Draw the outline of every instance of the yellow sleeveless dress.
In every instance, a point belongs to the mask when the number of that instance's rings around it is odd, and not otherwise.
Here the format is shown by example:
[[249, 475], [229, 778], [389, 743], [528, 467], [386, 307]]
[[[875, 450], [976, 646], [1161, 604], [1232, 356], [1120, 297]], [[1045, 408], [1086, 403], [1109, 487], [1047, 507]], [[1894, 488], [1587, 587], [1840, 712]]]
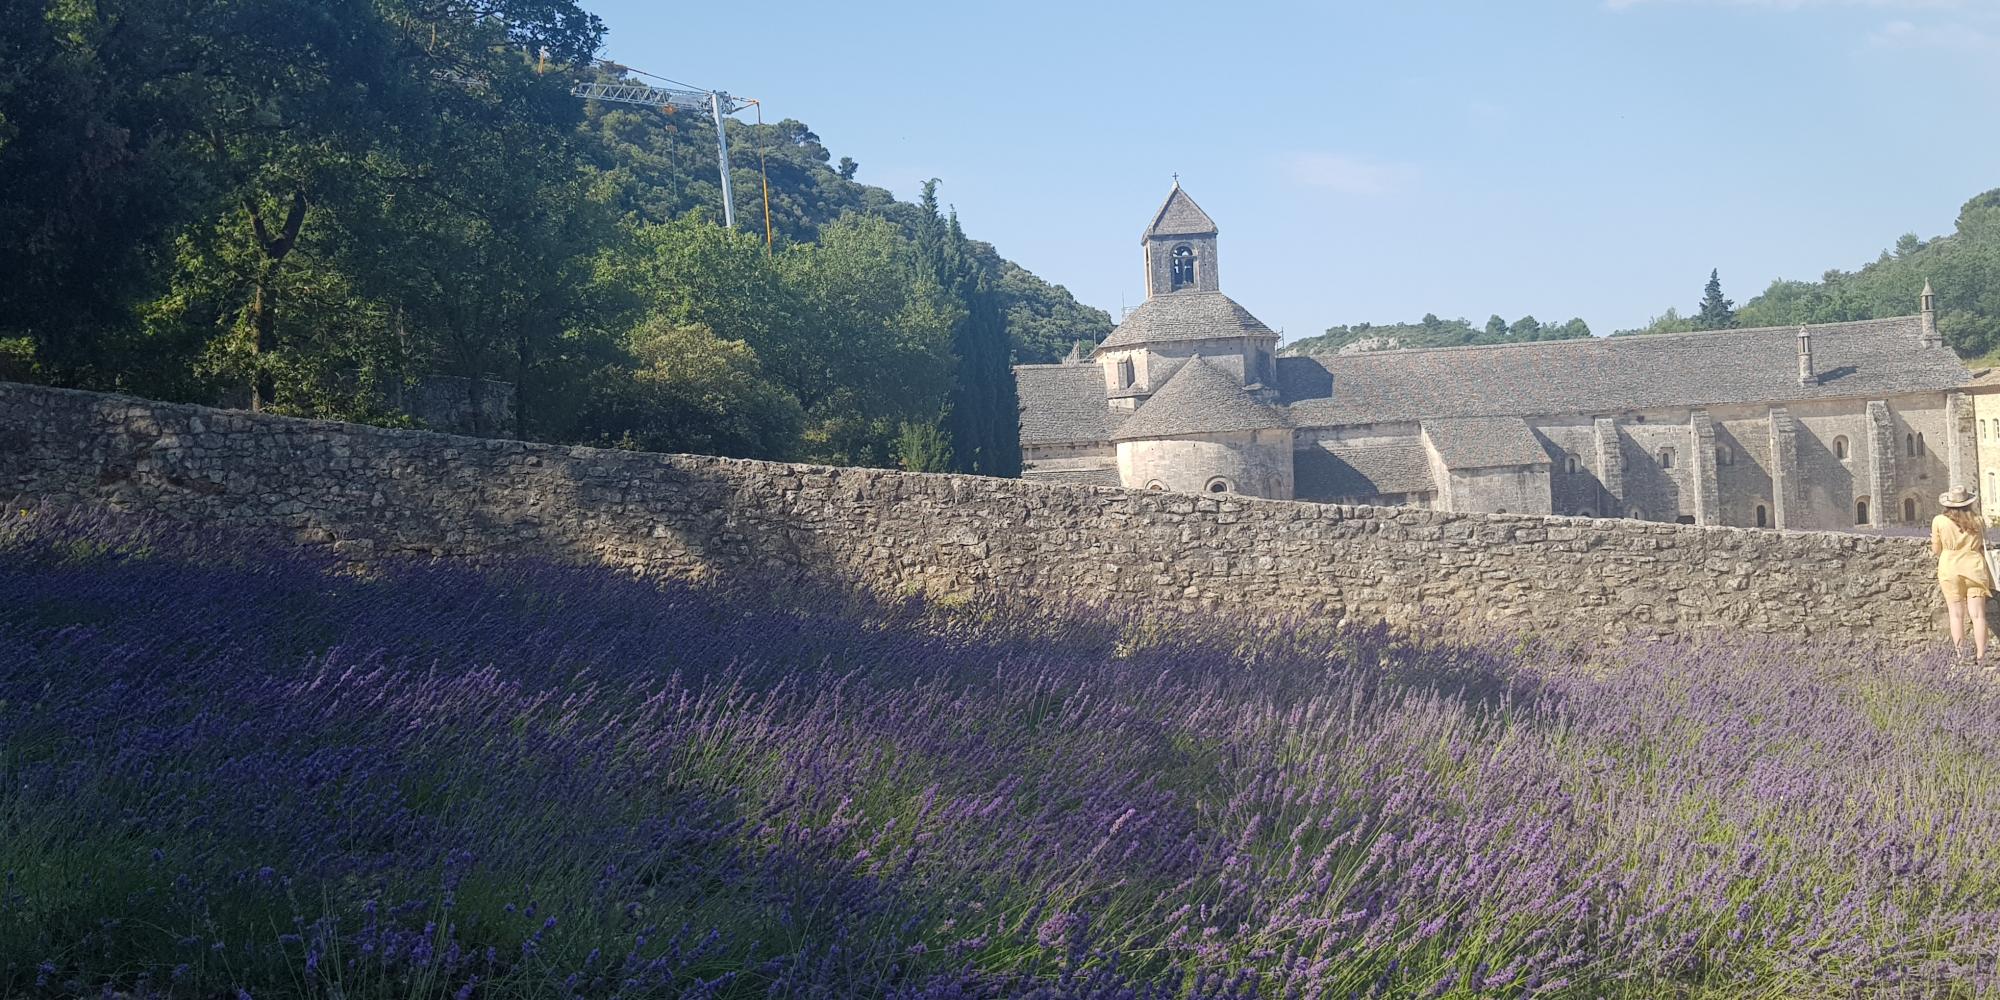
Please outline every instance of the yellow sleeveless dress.
[[1994, 584], [1984, 557], [1984, 540], [1981, 534], [1966, 532], [1945, 515], [1941, 514], [1933, 519], [1931, 527], [1932, 551], [1938, 558], [1938, 578], [1946, 597], [1955, 600], [1971, 597], [1984, 598], [1992, 595]]

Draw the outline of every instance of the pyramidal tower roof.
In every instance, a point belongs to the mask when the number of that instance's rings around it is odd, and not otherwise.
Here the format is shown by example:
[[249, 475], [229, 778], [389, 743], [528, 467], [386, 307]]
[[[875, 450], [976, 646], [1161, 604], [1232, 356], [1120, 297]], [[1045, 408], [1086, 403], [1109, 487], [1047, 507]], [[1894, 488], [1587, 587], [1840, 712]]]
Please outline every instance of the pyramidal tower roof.
[[1179, 368], [1169, 380], [1116, 430], [1115, 440], [1127, 440], [1289, 427], [1289, 421], [1283, 412], [1256, 399], [1242, 384], [1238, 376], [1197, 354]]
[[1142, 242], [1157, 237], [1213, 235], [1218, 231], [1215, 223], [1186, 193], [1177, 182], [1157, 212], [1151, 224], [1142, 236]]

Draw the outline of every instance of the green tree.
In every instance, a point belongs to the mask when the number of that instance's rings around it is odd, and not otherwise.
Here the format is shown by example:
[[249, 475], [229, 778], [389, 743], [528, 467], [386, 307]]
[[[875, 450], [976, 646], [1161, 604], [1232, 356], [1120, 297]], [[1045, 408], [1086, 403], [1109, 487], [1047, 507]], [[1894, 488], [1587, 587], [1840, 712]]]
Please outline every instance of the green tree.
[[591, 380], [578, 434], [588, 441], [649, 451], [707, 453], [749, 458], [780, 459], [791, 457], [798, 447], [805, 416], [796, 399], [768, 381], [754, 352], [745, 342], [723, 340], [701, 326], [677, 326], [656, 318], [645, 321], [625, 339], [630, 362], [603, 366]]
[[1342, 350], [1468, 346], [1589, 337], [1592, 331], [1580, 318], [1559, 325], [1543, 325], [1532, 316], [1525, 316], [1511, 325], [1498, 315], [1492, 315], [1483, 327], [1474, 327], [1464, 318], [1445, 320], [1427, 313], [1418, 323], [1359, 324], [1329, 328], [1323, 335], [1294, 342], [1286, 349], [1298, 354], [1333, 353]]
[[905, 422], [900, 427], [895, 446], [898, 468], [912, 472], [951, 472], [955, 467], [950, 439], [935, 421], [921, 422]]
[[942, 216], [936, 193], [938, 180], [926, 181], [921, 194], [917, 246], [920, 261], [951, 305], [951, 352], [954, 364], [946, 417], [956, 467], [960, 471], [1000, 476], [1019, 475], [1018, 404], [1010, 363], [1011, 351], [1000, 302], [993, 289], [994, 277], [972, 249], [954, 214]]
[[1698, 328], [1693, 318], [1681, 316], [1676, 309], [1669, 307], [1664, 313], [1650, 319], [1645, 326], [1634, 329], [1614, 331], [1613, 336], [1693, 332]]
[[1919, 293], [1926, 279], [1932, 282], [1937, 298], [1938, 326], [1947, 343], [1965, 358], [1985, 357], [2000, 349], [2000, 188], [1969, 199], [1961, 208], [1953, 233], [1928, 240], [1898, 239], [1894, 254], [1886, 253], [1855, 271], [1827, 270], [1818, 281], [1776, 281], [1739, 311], [1739, 321], [1749, 325], [1787, 325], [1907, 316], [1917, 311]]
[[1736, 326], [1736, 317], [1732, 302], [1723, 296], [1717, 270], [1713, 269], [1706, 284], [1699, 311], [1693, 319], [1697, 329], [1706, 330], [1728, 329]]

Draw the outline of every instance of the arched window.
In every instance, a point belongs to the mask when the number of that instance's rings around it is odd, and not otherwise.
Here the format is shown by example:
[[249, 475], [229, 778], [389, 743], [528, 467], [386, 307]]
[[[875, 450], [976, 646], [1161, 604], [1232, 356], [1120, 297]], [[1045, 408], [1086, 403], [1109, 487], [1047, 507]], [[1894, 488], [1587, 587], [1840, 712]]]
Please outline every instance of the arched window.
[[1718, 445], [1716, 448], [1716, 461], [1718, 466], [1733, 466], [1734, 458], [1733, 450], [1725, 445]]
[[1916, 446], [1916, 440], [1914, 435], [1906, 433], [1905, 445], [1906, 449], [1906, 457], [1915, 457], [1917, 453]]
[[1644, 520], [1644, 513], [1640, 508], [1634, 507], [1628, 510], [1627, 517], [1631, 519], [1640, 520]]
[[1865, 525], [1869, 524], [1869, 506], [1867, 498], [1861, 498], [1856, 500], [1855, 511], [1855, 525]]
[[1154, 480], [1147, 484], [1146, 489], [1149, 491], [1166, 491], [1166, 486], [1162, 481]]
[[1916, 455], [1920, 457], [1927, 455], [1923, 433], [1919, 432], [1916, 436], [1915, 443]]
[[1674, 467], [1674, 449], [1670, 447], [1662, 447], [1657, 454], [1659, 466], [1663, 469], [1670, 469]]
[[1596, 516], [1592, 510], [1586, 508], [1579, 511], [1577, 516], [1585, 518], [1593, 518]]
[[1844, 436], [1836, 436], [1833, 441], [1834, 454], [1837, 459], [1845, 461], [1849, 458], [1849, 450], [1848, 439]]
[[1755, 527], [1762, 528], [1768, 527], [1769, 515], [1768, 508], [1763, 504], [1758, 504], [1755, 508]]
[[1210, 480], [1206, 487], [1207, 492], [1214, 493], [1225, 493], [1233, 491], [1233, 486], [1225, 478], [1217, 477]]
[[1117, 362], [1117, 370], [1118, 388], [1123, 389], [1131, 388], [1135, 383], [1136, 379], [1134, 362], [1128, 357]]
[[1905, 498], [1903, 502], [1903, 520], [1907, 522], [1914, 522], [1917, 516], [1916, 511], [1916, 501], [1911, 498]]
[[1565, 459], [1565, 473], [1573, 475], [1579, 473], [1579, 462], [1577, 457], [1573, 455], [1568, 455]]
[[1988, 476], [1988, 497], [2000, 496], [2000, 473], [1989, 471]]
[[1196, 281], [1196, 263], [1192, 247], [1187, 244], [1179, 244], [1172, 250], [1171, 265], [1170, 288], [1176, 290], [1194, 285]]

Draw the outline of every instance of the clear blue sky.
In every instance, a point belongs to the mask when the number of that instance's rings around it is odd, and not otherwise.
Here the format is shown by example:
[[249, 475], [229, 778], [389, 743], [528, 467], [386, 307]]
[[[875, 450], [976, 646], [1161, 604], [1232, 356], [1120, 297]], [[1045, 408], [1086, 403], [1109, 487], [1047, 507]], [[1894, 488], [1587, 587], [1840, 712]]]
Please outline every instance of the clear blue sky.
[[2000, 0], [1485, 0], [1277, 5], [1216, 0], [711, 4], [586, 0], [609, 24], [607, 57], [678, 79], [764, 100], [767, 119], [797, 118], [861, 167], [858, 178], [912, 198], [923, 178], [936, 177], [970, 234], [1112, 314], [1144, 298], [1137, 236], [1179, 172], [1182, 184], [1219, 223], [1222, 288], [1291, 340], [1337, 323], [1532, 314], [1547, 322], [1580, 315], [1599, 333], [1638, 325], [1669, 305], [1691, 309], [1712, 266], [1739, 304], [1777, 278], [1815, 278], [1828, 267], [1857, 268], [1909, 230], [1927, 238], [1948, 232], [1963, 200], [2000, 184]]

